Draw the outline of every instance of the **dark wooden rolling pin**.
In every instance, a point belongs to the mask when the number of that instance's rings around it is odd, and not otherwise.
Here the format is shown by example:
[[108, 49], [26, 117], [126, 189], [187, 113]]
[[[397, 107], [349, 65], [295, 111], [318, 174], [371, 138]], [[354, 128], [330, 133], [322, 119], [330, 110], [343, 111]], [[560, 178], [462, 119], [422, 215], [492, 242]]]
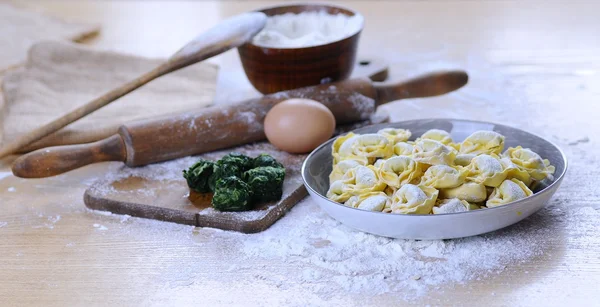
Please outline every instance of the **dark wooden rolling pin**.
[[238, 103], [200, 109], [187, 113], [137, 121], [122, 125], [117, 134], [103, 140], [89, 144], [49, 147], [32, 152], [17, 159], [13, 164], [12, 171], [15, 176], [26, 178], [37, 178], [54, 176], [93, 163], [105, 161], [123, 161], [128, 166], [138, 166], [216, 150], [253, 142], [265, 139], [263, 128], [263, 121], [266, 114], [274, 105], [288, 98], [309, 98], [319, 101], [328, 107], [334, 115], [338, 124], [344, 124], [368, 119], [378, 106], [393, 100], [441, 95], [455, 90], [465, 85], [468, 80], [467, 73], [460, 71], [450, 71], [430, 74], [397, 84], [375, 84], [369, 79], [353, 79], [276, 93]]

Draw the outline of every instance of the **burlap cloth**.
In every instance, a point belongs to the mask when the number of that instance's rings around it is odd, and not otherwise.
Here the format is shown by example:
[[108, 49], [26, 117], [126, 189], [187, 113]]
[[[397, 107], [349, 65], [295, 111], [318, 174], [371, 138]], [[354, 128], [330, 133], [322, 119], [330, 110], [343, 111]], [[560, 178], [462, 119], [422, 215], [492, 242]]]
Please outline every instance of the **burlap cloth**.
[[33, 44], [41, 40], [55, 40], [60, 39], [77, 41], [86, 37], [96, 34], [99, 30], [99, 26], [95, 25], [65, 20], [57, 18], [31, 8], [18, 7], [7, 3], [0, 3], [0, 72], [14, 66], [22, 63], [26, 60], [27, 51]]
[[[4, 75], [3, 92], [7, 108], [4, 115], [4, 140], [8, 141], [39, 126], [48, 122], [118, 86], [133, 79], [157, 66], [162, 60], [144, 58], [107, 51], [97, 50], [89, 47], [66, 42], [41, 42], [36, 44], [29, 50], [26, 65], [21, 68], [9, 71]], [[26, 150], [55, 145], [82, 143], [99, 140], [115, 133], [120, 125], [127, 121], [171, 113], [178, 113], [211, 104], [215, 93], [218, 66], [207, 63], [199, 63], [155, 80], [118, 100], [51, 135]]]
[[[26, 58], [27, 51], [33, 44], [41, 39], [62, 39], [78, 41], [87, 37], [93, 36], [98, 33], [99, 29], [98, 25], [69, 21], [53, 17], [33, 8], [27, 8], [7, 3], [0, 3], [0, 85], [3, 78], [3, 73], [8, 69], [24, 62]], [[5, 103], [1, 94], [0, 97], [0, 121], [5, 114]], [[2, 125], [0, 125], [0, 142], [2, 134]]]

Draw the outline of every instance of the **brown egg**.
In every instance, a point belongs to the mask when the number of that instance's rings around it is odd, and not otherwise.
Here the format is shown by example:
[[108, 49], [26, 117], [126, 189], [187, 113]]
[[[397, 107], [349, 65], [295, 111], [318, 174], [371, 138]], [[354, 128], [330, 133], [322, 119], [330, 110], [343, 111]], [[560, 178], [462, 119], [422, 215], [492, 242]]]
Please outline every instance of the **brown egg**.
[[308, 99], [290, 99], [281, 102], [275, 106], [267, 113], [264, 123], [264, 129], [268, 140], [276, 147], [284, 151], [292, 153], [306, 153], [311, 151], [327, 140], [332, 137], [336, 125], [335, 118], [330, 110], [322, 104], [316, 101]]

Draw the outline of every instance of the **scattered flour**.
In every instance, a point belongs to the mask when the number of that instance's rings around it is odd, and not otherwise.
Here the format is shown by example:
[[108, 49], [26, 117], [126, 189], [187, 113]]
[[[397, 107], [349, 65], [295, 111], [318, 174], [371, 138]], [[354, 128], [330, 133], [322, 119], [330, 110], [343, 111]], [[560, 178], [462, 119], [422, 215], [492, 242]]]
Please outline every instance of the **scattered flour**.
[[[470, 280], [476, 280], [499, 273], [508, 265], [517, 264], [542, 254], [547, 248], [546, 242], [555, 232], [549, 225], [556, 226], [564, 222], [564, 213], [559, 209], [549, 208], [511, 227], [490, 234], [454, 240], [421, 241], [393, 239], [375, 236], [351, 229], [330, 218], [312, 202], [303, 202], [297, 206], [281, 220], [265, 231], [255, 235], [244, 235], [242, 253], [250, 259], [263, 258], [277, 263], [283, 262], [296, 266], [308, 267], [298, 276], [288, 276], [291, 282], [299, 282], [314, 292], [324, 296], [344, 290], [366, 295], [377, 295], [393, 291], [406, 300], [411, 300], [426, 294], [432, 289], [451, 284], [462, 284]], [[580, 215], [600, 217], [599, 212], [587, 206], [573, 211], [567, 220], [571, 223]], [[585, 225], [599, 229], [597, 225]]]
[[4, 227], [8, 225], [8, 222], [0, 222], [0, 228]]
[[[550, 257], [557, 236], [564, 236], [571, 246], [600, 244], [598, 219], [600, 212], [592, 207], [578, 206], [559, 192], [550, 205], [522, 222], [494, 233], [464, 239], [428, 241], [400, 240], [375, 236], [351, 229], [332, 219], [312, 201], [303, 201], [267, 230], [253, 235], [207, 228], [184, 228], [173, 226], [183, 238], [186, 234], [201, 240], [193, 244], [208, 245], [220, 250], [225, 245], [240, 259], [239, 263], [224, 267], [223, 271], [232, 273], [245, 272], [255, 273], [260, 282], [280, 288], [290, 285], [299, 285], [323, 299], [332, 299], [342, 293], [372, 296], [389, 293], [400, 299], [411, 301], [434, 292], [439, 292], [470, 281], [484, 281], [504, 270], [507, 266], [516, 267], [546, 253]], [[126, 176], [138, 176], [156, 180], [181, 180], [181, 170], [195, 162], [197, 157], [180, 159], [139, 168], [124, 168], [108, 175], [110, 179]], [[146, 231], [162, 232], [173, 224], [131, 219]], [[244, 147], [244, 151], [253, 154], [265, 149], [264, 145], [249, 145]], [[102, 219], [119, 219], [119, 215], [90, 210]], [[260, 263], [272, 263], [278, 265], [278, 270], [270, 270], [268, 264], [260, 267]], [[207, 154], [205, 158], [216, 159], [223, 153]], [[98, 231], [109, 229], [101, 224], [93, 224]], [[200, 214], [213, 214], [212, 209], [207, 209]], [[571, 183], [566, 182], [566, 191]]]
[[7, 188], [7, 191], [10, 192], [15, 192], [16, 190], [16, 188], [14, 187], [11, 187]]
[[326, 44], [340, 40], [355, 34], [362, 28], [363, 20], [362, 16], [350, 16], [343, 14], [330, 14], [325, 11], [320, 11], [316, 12], [303, 12], [298, 14], [288, 13], [269, 17], [263, 30], [254, 37], [252, 43], [258, 46], [276, 48], [297, 48], [308, 47]]
[[94, 225], [93, 223], [93, 227], [101, 231], [107, 230], [108, 228], [100, 224], [95, 223]]
[[[215, 249], [230, 249], [241, 262], [225, 266], [222, 271], [234, 273], [249, 272], [260, 278], [260, 282], [280, 288], [290, 285], [299, 286], [326, 300], [347, 292], [367, 296], [389, 293], [395, 297], [409, 301], [471, 281], [483, 281], [501, 272], [508, 266], [514, 268], [532, 261], [539, 256], [549, 257], [554, 255], [552, 249], [565, 239], [570, 246], [588, 247], [600, 245], [600, 238], [596, 235], [600, 230], [600, 212], [589, 205], [597, 206], [595, 193], [585, 197], [591, 200], [581, 205], [578, 201], [569, 201], [569, 193], [560, 193], [583, 185], [574, 177], [567, 181], [548, 207], [517, 224], [490, 234], [454, 240], [422, 241], [392, 239], [375, 236], [351, 229], [330, 218], [313, 201], [303, 201], [267, 230], [254, 234], [243, 234], [206, 228], [188, 228], [173, 224], [132, 219], [137, 225], [131, 231], [141, 228], [148, 232], [164, 233], [166, 228], [175, 237], [180, 238], [189, 235], [200, 245], [209, 245]], [[133, 176], [138, 176], [155, 180], [181, 180], [181, 170], [194, 163], [198, 157], [191, 157], [138, 168], [124, 168], [108, 175], [109, 179]], [[265, 150], [264, 145], [248, 145], [243, 149], [252, 154]], [[104, 215], [101, 219], [116, 218], [120, 216], [92, 211]], [[210, 159], [217, 159], [223, 152], [204, 155]], [[104, 226], [95, 223], [94, 228], [106, 230]], [[205, 210], [200, 214], [211, 214], [211, 210]], [[277, 269], [270, 270], [270, 264], [276, 265]]]
[[12, 172], [0, 172], [0, 180], [1, 180], [12, 175]]
[[86, 210], [91, 212], [95, 214], [107, 216], [112, 216], [113, 214], [112, 212], [108, 211], [95, 210], [89, 209], [86, 208]]
[[373, 99], [358, 93], [354, 92], [347, 99], [352, 103], [354, 108], [361, 114], [363, 114], [363, 118], [365, 119], [369, 116], [375, 112], [375, 103]]
[[113, 217], [119, 220], [120, 223], [124, 223], [130, 219], [131, 217], [132, 216], [125, 214], [126, 215], [114, 214], [112, 212], [108, 211], [94, 210], [86, 208], [86, 212], [87, 211], [91, 213], [104, 216]]
[[123, 215], [120, 218], [120, 223], [123, 223], [129, 220], [132, 217], [129, 215], [125, 215], [127, 214]]
[[[46, 220], [43, 224], [39, 225], [32, 226], [32, 228], [36, 228], [34, 229], [40, 228], [44, 228], [53, 229], [55, 224], [62, 219], [60, 215], [55, 215], [57, 216], [48, 216]], [[38, 213], [38, 217], [44, 217], [44, 215], [40, 213], [39, 215]]]

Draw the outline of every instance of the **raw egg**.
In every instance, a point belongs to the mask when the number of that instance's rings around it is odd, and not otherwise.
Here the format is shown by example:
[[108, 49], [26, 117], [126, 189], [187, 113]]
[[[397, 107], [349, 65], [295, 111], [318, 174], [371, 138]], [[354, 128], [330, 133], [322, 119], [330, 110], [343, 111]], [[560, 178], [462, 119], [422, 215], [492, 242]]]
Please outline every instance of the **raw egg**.
[[306, 153], [311, 151], [327, 140], [332, 137], [336, 124], [335, 118], [330, 110], [322, 104], [316, 101], [308, 99], [288, 99], [277, 104], [267, 113], [264, 123], [264, 128], [267, 139], [277, 148], [290, 153]]

